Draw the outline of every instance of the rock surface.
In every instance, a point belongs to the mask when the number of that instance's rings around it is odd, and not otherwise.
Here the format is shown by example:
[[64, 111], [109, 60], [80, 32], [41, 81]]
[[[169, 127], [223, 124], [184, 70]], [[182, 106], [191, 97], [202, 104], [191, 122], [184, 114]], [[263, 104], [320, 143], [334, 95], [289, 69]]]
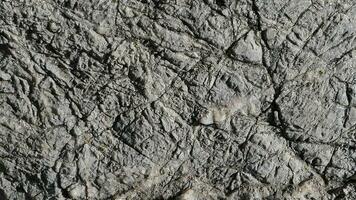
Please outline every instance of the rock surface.
[[356, 6], [353, 0], [201, 0], [0, 0], [0, 200], [45, 199], [197, 199], [356, 199], [356, 143]]

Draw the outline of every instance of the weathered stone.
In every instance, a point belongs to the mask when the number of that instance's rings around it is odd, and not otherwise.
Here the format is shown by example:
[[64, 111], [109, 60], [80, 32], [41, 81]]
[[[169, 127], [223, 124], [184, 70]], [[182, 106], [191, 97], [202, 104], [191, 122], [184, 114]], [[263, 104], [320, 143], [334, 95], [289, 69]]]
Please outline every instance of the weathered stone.
[[214, 199], [355, 199], [356, 121], [356, 8], [352, 0], [214, 0], [199, 1], [119, 0], [33, 0], [19, 1], [1, 0], [0, 5], [0, 200], [51, 199], [183, 199], [187, 200]]
[[234, 43], [229, 50], [230, 56], [234, 59], [244, 62], [258, 64], [262, 64], [262, 57], [263, 53], [261, 45], [259, 41], [260, 40], [253, 31], [251, 31]]

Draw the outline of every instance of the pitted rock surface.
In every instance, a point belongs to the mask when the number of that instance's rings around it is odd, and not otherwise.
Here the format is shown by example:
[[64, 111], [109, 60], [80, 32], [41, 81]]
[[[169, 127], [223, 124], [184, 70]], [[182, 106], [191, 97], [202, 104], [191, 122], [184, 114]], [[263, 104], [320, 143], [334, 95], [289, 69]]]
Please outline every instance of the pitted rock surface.
[[0, 200], [51, 199], [179, 199], [183, 200], [218, 199], [356, 199], [356, 4], [350, 0], [125, 0], [0, 0]]

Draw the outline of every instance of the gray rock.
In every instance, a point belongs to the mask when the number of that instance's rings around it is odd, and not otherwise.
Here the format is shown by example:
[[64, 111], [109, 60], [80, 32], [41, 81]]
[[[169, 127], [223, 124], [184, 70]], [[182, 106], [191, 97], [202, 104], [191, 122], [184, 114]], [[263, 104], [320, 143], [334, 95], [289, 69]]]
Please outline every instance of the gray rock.
[[260, 40], [253, 31], [249, 31], [249, 32], [232, 45], [229, 50], [230, 56], [234, 59], [244, 62], [258, 64], [262, 64], [262, 59], [263, 53], [261, 45], [259, 41]]
[[51, 199], [233, 199], [355, 199], [356, 139], [356, 35], [356, 8], [352, 0], [245, 0], [165, 1], [151, 0], [54, 0], [42, 1], [36, 0], [18, 1], [2, 0], [0, 7], [0, 200]]

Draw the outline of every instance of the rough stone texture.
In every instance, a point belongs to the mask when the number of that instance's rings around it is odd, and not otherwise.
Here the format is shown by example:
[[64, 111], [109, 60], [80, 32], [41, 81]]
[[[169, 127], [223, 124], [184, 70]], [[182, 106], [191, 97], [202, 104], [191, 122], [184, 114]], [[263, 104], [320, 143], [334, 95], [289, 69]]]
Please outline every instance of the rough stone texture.
[[356, 67], [356, 5], [352, 0], [0, 0], [0, 200], [45, 199], [177, 199], [184, 200], [217, 199], [356, 199]]

